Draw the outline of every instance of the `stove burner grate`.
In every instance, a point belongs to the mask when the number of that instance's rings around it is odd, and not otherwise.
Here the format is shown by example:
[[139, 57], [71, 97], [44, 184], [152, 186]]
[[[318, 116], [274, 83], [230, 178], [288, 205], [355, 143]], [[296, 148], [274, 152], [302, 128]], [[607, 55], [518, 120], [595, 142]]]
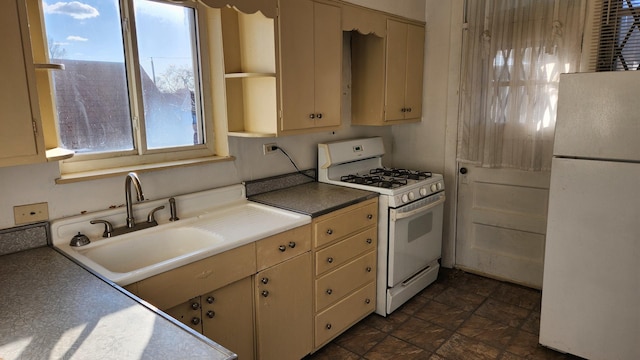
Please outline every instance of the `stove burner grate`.
[[397, 178], [413, 180], [423, 180], [432, 177], [432, 173], [430, 172], [419, 171], [403, 169], [389, 168], [378, 168], [370, 170], [370, 174], [375, 175], [379, 175]]

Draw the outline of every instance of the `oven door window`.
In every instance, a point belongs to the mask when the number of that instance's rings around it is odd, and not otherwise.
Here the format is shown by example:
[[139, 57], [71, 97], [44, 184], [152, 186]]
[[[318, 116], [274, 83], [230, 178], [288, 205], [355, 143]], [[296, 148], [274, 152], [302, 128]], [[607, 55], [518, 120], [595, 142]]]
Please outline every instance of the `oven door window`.
[[434, 205], [432, 204], [403, 213], [401, 209], [390, 209], [389, 242], [389, 249], [388, 286], [392, 287], [406, 280], [426, 267], [435, 260], [441, 258], [443, 211], [443, 204]]

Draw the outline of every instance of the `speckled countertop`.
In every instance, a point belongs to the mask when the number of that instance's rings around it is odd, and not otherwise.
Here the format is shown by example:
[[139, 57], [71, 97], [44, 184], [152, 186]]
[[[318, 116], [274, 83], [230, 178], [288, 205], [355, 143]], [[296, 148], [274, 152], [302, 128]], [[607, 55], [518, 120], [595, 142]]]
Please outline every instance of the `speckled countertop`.
[[301, 213], [312, 217], [316, 217], [336, 210], [365, 200], [377, 197], [377, 193], [373, 192], [318, 182], [307, 183], [273, 191], [263, 193], [249, 197], [249, 200], [276, 207]]
[[234, 355], [216, 343], [185, 329], [129, 297], [49, 247], [41, 247], [33, 249], [0, 256], [0, 359], [167, 359], [233, 359]]

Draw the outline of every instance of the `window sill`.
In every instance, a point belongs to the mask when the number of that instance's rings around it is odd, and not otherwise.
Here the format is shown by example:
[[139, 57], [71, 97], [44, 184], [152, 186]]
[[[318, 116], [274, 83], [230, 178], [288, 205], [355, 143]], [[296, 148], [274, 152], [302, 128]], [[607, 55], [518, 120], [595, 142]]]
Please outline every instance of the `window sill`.
[[189, 166], [198, 165], [206, 163], [216, 162], [231, 161], [235, 160], [235, 156], [213, 156], [211, 157], [207, 157], [194, 159], [173, 161], [160, 163], [146, 164], [114, 168], [96, 170], [83, 172], [62, 174], [61, 177], [54, 181], [58, 184], [64, 184], [113, 177], [122, 176], [132, 171], [140, 173]]

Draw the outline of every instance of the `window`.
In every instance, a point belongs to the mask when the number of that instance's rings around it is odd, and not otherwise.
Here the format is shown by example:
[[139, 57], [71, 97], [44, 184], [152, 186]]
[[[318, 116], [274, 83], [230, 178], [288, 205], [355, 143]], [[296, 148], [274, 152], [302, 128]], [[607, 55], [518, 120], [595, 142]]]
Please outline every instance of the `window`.
[[174, 2], [155, 0], [82, 0], [66, 2], [41, 2], [49, 61], [64, 65], [65, 70], [52, 72], [50, 87], [53, 93], [60, 147], [76, 151], [76, 156], [62, 164], [63, 173], [208, 156], [213, 155], [213, 125], [203, 101], [207, 91], [202, 80], [207, 72], [206, 50], [201, 52], [198, 4], [190, 2]]
[[603, 0], [595, 10], [595, 26], [598, 27], [599, 41], [597, 44], [596, 58], [596, 71], [638, 70], [640, 66], [640, 0]]

